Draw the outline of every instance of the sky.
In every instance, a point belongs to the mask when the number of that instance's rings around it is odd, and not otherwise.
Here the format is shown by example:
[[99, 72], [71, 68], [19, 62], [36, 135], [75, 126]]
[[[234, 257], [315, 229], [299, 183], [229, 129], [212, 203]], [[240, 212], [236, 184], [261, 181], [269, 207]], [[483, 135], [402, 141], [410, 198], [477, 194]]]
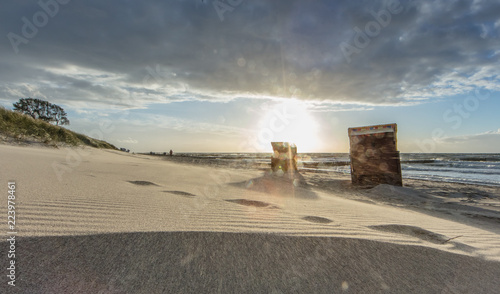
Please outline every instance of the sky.
[[449, 152], [500, 153], [500, 2], [483, 0], [465, 1], [439, 0], [432, 1], [392, 0], [369, 1], [289, 0], [146, 0], [142, 1], [94, 0], [5, 0], [0, 10], [0, 105], [9, 108], [21, 98], [40, 98], [64, 107], [71, 123], [68, 128], [137, 152], [252, 152], [270, 152], [270, 141], [287, 141], [296, 143], [299, 152], [349, 152], [347, 131], [349, 127], [391, 123], [398, 123], [398, 147], [401, 152]]

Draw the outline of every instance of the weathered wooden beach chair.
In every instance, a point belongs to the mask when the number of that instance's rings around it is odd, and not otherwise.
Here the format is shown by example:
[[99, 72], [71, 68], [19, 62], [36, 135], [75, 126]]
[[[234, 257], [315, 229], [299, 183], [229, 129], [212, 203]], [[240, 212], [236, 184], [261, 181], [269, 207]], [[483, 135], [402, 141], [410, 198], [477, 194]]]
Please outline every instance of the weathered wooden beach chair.
[[380, 184], [386, 184], [402, 186], [401, 166], [400, 161], [399, 151], [397, 151], [397, 124], [387, 124], [385, 125], [379, 125], [349, 128], [348, 131], [350, 143], [351, 176], [353, 185], [365, 185], [372, 186]]
[[271, 142], [273, 149], [273, 154], [271, 158], [271, 168], [273, 172], [280, 170], [284, 172], [292, 171], [293, 170], [297, 170], [297, 147], [293, 144], [286, 142]]

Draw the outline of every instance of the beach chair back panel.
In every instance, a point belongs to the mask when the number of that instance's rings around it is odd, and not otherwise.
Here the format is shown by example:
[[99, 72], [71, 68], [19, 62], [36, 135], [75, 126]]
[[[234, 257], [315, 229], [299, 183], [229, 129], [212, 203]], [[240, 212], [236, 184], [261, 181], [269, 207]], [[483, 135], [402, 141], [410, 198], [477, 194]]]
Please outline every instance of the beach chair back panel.
[[363, 185], [372, 186], [380, 184], [402, 185], [400, 158], [399, 152], [397, 149], [397, 124], [387, 124], [385, 125], [367, 126], [363, 127], [349, 128], [348, 132], [350, 144], [351, 173], [352, 183], [356, 185]]

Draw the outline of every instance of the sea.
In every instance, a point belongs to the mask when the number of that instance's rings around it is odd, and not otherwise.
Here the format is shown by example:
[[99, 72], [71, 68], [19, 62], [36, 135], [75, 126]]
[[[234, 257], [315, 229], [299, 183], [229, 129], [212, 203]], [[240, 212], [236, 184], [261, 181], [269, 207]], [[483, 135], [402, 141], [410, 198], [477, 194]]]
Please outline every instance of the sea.
[[[400, 153], [403, 178], [458, 183], [493, 186], [500, 186], [500, 154], [442, 153]], [[350, 159], [348, 153], [300, 153], [298, 161], [299, 171], [337, 173], [348, 175], [350, 174]], [[270, 164], [271, 153], [178, 153], [176, 156], [188, 157], [202, 161], [208, 160], [216, 165], [239, 167], [250, 166], [265, 167]]]

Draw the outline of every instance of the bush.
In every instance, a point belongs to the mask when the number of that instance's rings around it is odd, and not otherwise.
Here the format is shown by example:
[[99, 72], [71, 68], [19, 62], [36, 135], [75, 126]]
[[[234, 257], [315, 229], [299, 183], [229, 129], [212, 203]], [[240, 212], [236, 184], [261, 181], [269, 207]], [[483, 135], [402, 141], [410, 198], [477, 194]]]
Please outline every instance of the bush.
[[53, 125], [40, 119], [35, 119], [27, 115], [8, 110], [0, 106], [0, 134], [8, 137], [15, 141], [22, 142], [22, 141], [35, 140], [51, 145], [59, 143], [67, 144], [73, 146], [81, 145], [107, 149], [118, 149], [113, 145], [104, 141], [93, 139], [85, 135], [73, 132], [62, 127], [61, 126]]

